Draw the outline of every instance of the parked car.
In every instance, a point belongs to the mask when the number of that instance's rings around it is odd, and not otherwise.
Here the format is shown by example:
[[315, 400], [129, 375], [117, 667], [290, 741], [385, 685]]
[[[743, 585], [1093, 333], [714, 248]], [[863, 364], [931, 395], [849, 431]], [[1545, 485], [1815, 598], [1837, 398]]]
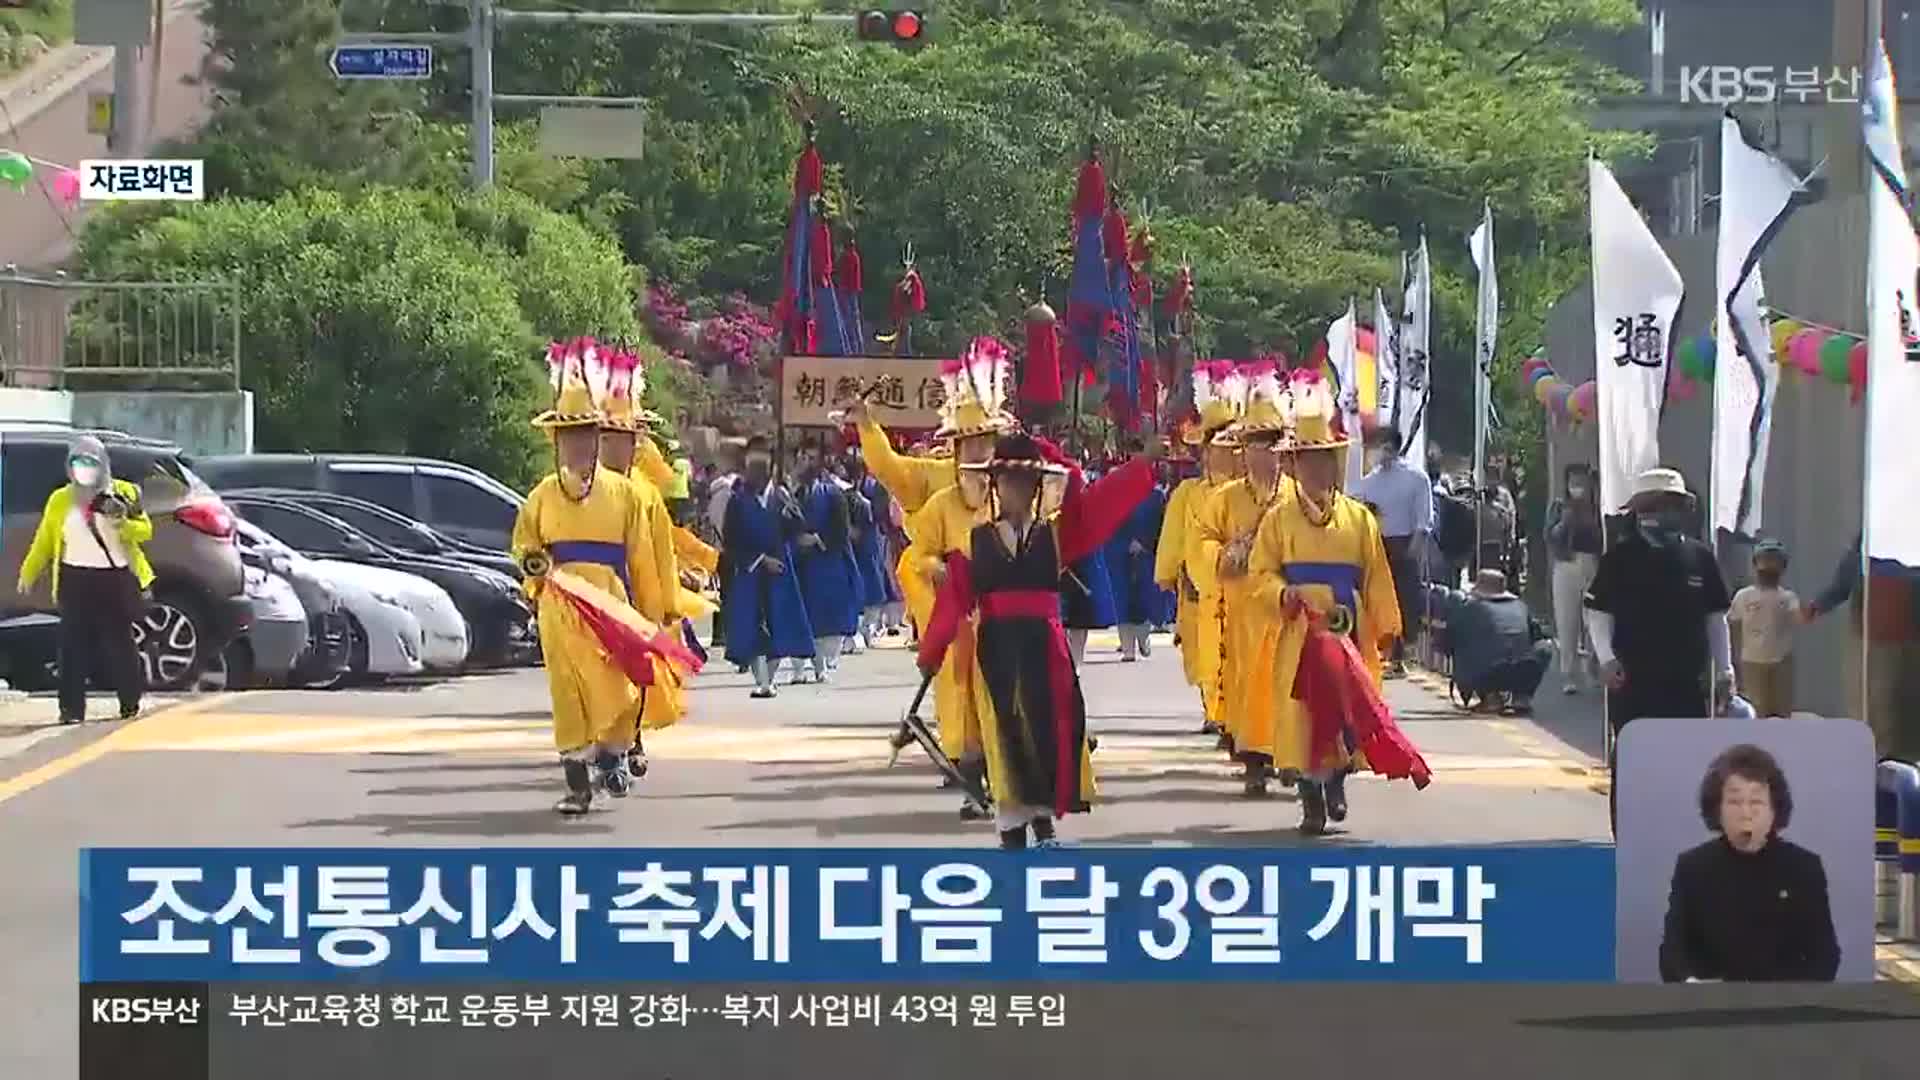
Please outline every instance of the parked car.
[[463, 543], [499, 553], [510, 549], [512, 529], [524, 496], [477, 469], [451, 462], [399, 456], [339, 454], [252, 454], [195, 458], [191, 466], [218, 490], [279, 488], [329, 492], [350, 496], [384, 507]]
[[58, 683], [57, 657], [60, 620], [56, 614], [32, 613], [0, 618], [0, 678], [4, 678], [12, 689], [31, 692], [56, 690]]
[[[268, 574], [291, 588], [305, 616], [304, 647], [283, 670], [277, 663], [262, 663], [259, 632], [250, 632], [228, 647], [227, 660], [227, 685], [231, 688], [265, 683], [304, 687], [330, 688], [345, 682], [350, 672], [350, 622], [337, 589], [314, 569], [310, 560], [273, 557], [274, 553], [262, 552], [239, 532], [240, 522], [236, 521], [236, 541], [248, 573], [250, 594], [257, 590], [252, 578], [260, 574]], [[256, 593], [256, 629], [262, 617], [262, 597]], [[261, 592], [279, 592], [263, 586]], [[295, 636], [290, 630], [284, 632], [289, 639]]]
[[[417, 575], [445, 589], [465, 621], [463, 637], [471, 644], [470, 655], [479, 666], [493, 666], [510, 661], [528, 632], [531, 611], [518, 583], [506, 575], [451, 560], [415, 555], [390, 549], [336, 518], [287, 500], [254, 494], [234, 496], [231, 502], [238, 512], [307, 556], [371, 565]], [[430, 641], [435, 635], [435, 627], [427, 626]]]
[[[134, 630], [148, 686], [160, 690], [187, 689], [249, 627], [253, 611], [233, 533], [233, 516], [221, 499], [186, 465], [179, 446], [107, 432], [94, 433], [106, 444], [112, 475], [137, 483], [156, 532], [145, 548], [156, 575], [152, 590], [153, 604]], [[42, 429], [0, 431], [0, 552], [0, 616], [55, 611], [47, 578], [30, 595], [22, 596], [14, 588], [20, 564], [30, 546], [49, 493], [65, 482], [70, 431]]]
[[231, 688], [286, 684], [308, 643], [307, 613], [291, 583], [262, 567], [247, 565], [244, 569], [247, 591], [254, 607], [253, 620], [247, 632], [230, 643], [225, 654], [227, 685]]
[[519, 579], [522, 575], [518, 563], [503, 549], [485, 549], [456, 540], [399, 512], [354, 497], [330, 492], [267, 488], [263, 489], [221, 489], [222, 495], [254, 494], [291, 501], [337, 518], [384, 545], [407, 553], [449, 559], [485, 567]]
[[244, 518], [236, 520], [236, 537], [244, 557], [259, 560], [271, 570], [297, 578], [309, 576], [325, 584], [338, 597], [346, 632], [347, 678], [355, 682], [377, 677], [414, 675], [422, 671], [426, 644], [422, 621], [464, 628], [464, 623], [444, 590], [412, 575], [354, 564], [308, 559]]

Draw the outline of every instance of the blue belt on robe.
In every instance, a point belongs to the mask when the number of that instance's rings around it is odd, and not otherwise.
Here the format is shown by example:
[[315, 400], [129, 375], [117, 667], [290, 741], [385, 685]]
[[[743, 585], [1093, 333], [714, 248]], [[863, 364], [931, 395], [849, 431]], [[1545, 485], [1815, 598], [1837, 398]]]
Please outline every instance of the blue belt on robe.
[[1348, 634], [1357, 632], [1358, 603], [1357, 598], [1361, 572], [1359, 567], [1346, 563], [1314, 562], [1290, 562], [1282, 565], [1281, 572], [1287, 585], [1300, 586], [1316, 585], [1330, 588], [1334, 595], [1335, 601], [1350, 618]]
[[636, 602], [629, 576], [625, 545], [613, 542], [564, 540], [551, 543], [548, 550], [555, 566], [570, 563], [586, 563], [603, 565], [613, 570], [625, 589], [627, 602], [631, 604]]

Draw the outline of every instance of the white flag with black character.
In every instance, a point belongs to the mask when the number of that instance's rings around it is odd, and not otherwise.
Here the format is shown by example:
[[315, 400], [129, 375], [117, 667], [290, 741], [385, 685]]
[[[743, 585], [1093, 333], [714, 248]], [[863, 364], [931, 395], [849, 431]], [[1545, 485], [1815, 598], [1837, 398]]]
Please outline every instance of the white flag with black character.
[[1496, 272], [1493, 224], [1490, 203], [1485, 204], [1482, 223], [1470, 237], [1470, 250], [1479, 275], [1476, 320], [1476, 354], [1475, 358], [1473, 474], [1476, 488], [1483, 488], [1486, 483], [1485, 459], [1489, 430], [1493, 425], [1492, 402], [1492, 371], [1496, 345], [1499, 314], [1499, 298]]
[[[1348, 438], [1357, 438], [1360, 432], [1361, 417], [1357, 336], [1357, 316], [1351, 300], [1347, 312], [1331, 324], [1327, 333], [1328, 357], [1338, 388], [1338, 405]], [[1357, 446], [1347, 451], [1344, 490], [1352, 492], [1364, 474], [1364, 454]]]
[[1909, 208], [1911, 199], [1900, 145], [1895, 86], [1883, 43], [1876, 43], [1863, 104], [1863, 132], [1870, 162], [1867, 324], [1867, 445], [1865, 459], [1866, 494], [1864, 544], [1867, 559], [1891, 560], [1912, 567], [1920, 565], [1920, 461], [1909, 433], [1920, 411], [1920, 362], [1913, 351], [1920, 328], [1920, 309], [1914, 292], [1920, 284], [1920, 240], [1916, 239]]
[[1638, 475], [1660, 465], [1659, 428], [1663, 408], [1673, 326], [1684, 296], [1683, 279], [1607, 166], [1595, 159], [1589, 161], [1593, 305], [1597, 395], [1598, 471], [1603, 512], [1618, 513], [1630, 498]]
[[1747, 537], [1757, 536], [1762, 526], [1763, 487], [1770, 444], [1771, 417], [1780, 379], [1764, 314], [1764, 288], [1760, 266], [1764, 252], [1789, 217], [1804, 184], [1779, 159], [1748, 142], [1735, 117], [1723, 117], [1720, 197], [1716, 281], [1716, 317], [1712, 458], [1709, 494], [1712, 527]]
[[1430, 378], [1429, 349], [1431, 322], [1431, 275], [1426, 238], [1423, 231], [1418, 249], [1410, 262], [1403, 309], [1404, 321], [1397, 345], [1392, 422], [1403, 439], [1402, 457], [1415, 469], [1425, 470], [1427, 412], [1430, 399]]

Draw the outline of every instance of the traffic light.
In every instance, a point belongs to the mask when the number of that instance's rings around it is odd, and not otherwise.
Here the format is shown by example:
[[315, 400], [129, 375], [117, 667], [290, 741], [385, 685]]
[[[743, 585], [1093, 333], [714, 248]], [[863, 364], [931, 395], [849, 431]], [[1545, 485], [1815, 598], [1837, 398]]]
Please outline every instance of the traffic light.
[[860, 13], [857, 26], [859, 38], [864, 41], [889, 42], [899, 45], [917, 45], [923, 41], [926, 33], [926, 16], [921, 10], [897, 10], [870, 9]]

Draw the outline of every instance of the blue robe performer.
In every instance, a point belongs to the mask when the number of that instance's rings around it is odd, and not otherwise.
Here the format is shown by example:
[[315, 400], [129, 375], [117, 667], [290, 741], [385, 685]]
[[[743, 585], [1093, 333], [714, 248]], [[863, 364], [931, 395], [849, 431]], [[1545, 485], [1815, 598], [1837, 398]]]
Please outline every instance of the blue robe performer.
[[1151, 655], [1153, 630], [1170, 622], [1171, 593], [1161, 589], [1154, 579], [1157, 545], [1166, 510], [1166, 494], [1157, 485], [1133, 512], [1105, 548], [1107, 567], [1115, 592], [1122, 662], [1134, 662], [1138, 657]]
[[887, 536], [891, 522], [890, 500], [875, 478], [866, 471], [864, 460], [856, 456], [849, 461], [850, 480], [853, 486], [850, 498], [855, 532], [853, 546], [862, 581], [862, 611], [860, 632], [857, 639], [862, 648], [869, 647], [887, 625], [887, 611], [901, 604], [902, 598], [893, 574], [896, 555], [891, 554]]
[[800, 584], [814, 638], [813, 668], [815, 677], [823, 683], [829, 680], [847, 638], [857, 633], [862, 607], [862, 584], [852, 545], [852, 528], [847, 496], [836, 480], [822, 467], [820, 447], [811, 443], [801, 450], [801, 477], [797, 493], [805, 528], [797, 540]]
[[771, 478], [771, 449], [765, 437], [755, 437], [747, 446], [746, 469], [727, 504], [722, 544], [730, 574], [725, 615], [727, 625], [726, 650], [729, 661], [752, 671], [756, 684], [754, 699], [774, 698], [773, 672], [781, 658], [812, 659], [815, 654], [813, 634], [801, 588], [793, 540], [806, 529], [802, 515], [789, 494]]

